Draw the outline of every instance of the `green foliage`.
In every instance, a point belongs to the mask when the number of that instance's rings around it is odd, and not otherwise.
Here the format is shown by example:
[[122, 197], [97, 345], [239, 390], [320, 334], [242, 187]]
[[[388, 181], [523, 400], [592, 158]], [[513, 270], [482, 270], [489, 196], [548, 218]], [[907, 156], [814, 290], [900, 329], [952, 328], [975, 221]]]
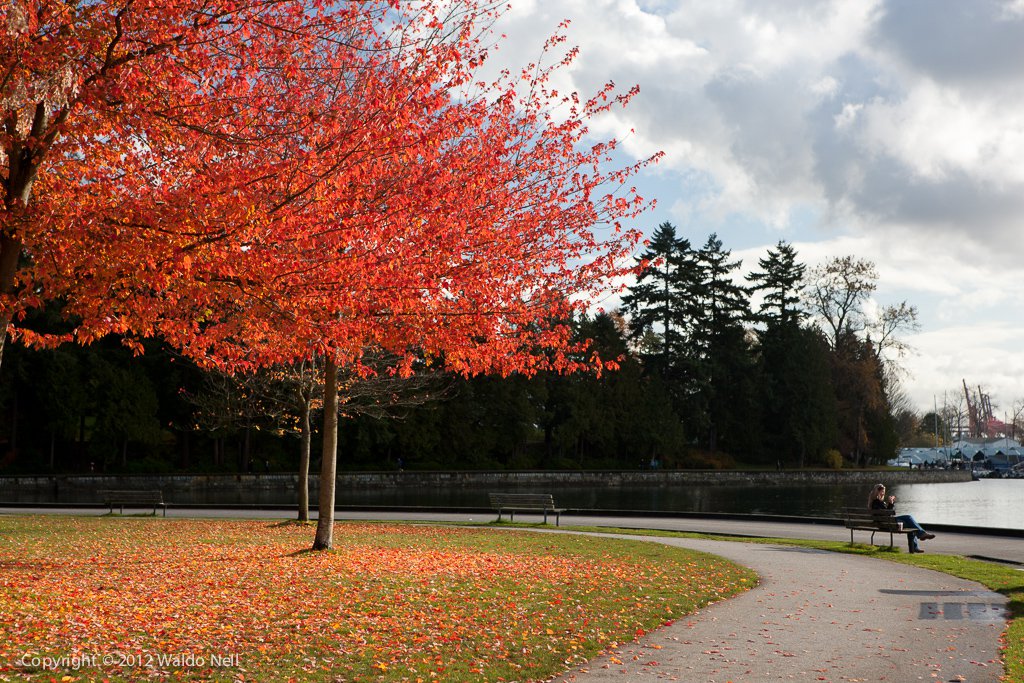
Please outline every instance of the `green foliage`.
[[[385, 429], [389, 435], [387, 452], [402, 456], [404, 464], [409, 469], [448, 468], [506, 469], [633, 468], [647, 465], [654, 457], [666, 465], [681, 457], [686, 446], [681, 427], [660, 377], [646, 375], [641, 364], [628, 351], [622, 318], [603, 314], [576, 322], [578, 338], [591, 340], [591, 348], [604, 359], [617, 359], [618, 369], [597, 375], [584, 373], [564, 376], [545, 372], [531, 378], [518, 376], [506, 378], [478, 377], [455, 382], [448, 399], [415, 409], [404, 420], [384, 423], [357, 418], [346, 425], [345, 436], [354, 467], [367, 467], [380, 462], [380, 449], [371, 445]], [[384, 458], [391, 463], [395, 455]]]
[[843, 458], [840, 452], [834, 449], [830, 449], [825, 452], [823, 459], [825, 466], [831, 469], [838, 470], [843, 468]]
[[[737, 461], [752, 465], [797, 467], [835, 462], [831, 449], [858, 466], [891, 458], [910, 414], [895, 420], [882, 350], [851, 325], [864, 317], [855, 305], [874, 285], [871, 264], [837, 258], [817, 274], [825, 280], [810, 288], [793, 246], [779, 242], [747, 277], [748, 287], [738, 277], [741, 265], [714, 234], [697, 250], [667, 222], [658, 227], [641, 260], [645, 267], [623, 298], [624, 310], [569, 321], [577, 340], [590, 345], [576, 360], [588, 361], [593, 353], [616, 366], [603, 372], [443, 378], [444, 389], [424, 401], [404, 401], [401, 378], [382, 377], [379, 388], [352, 399], [341, 424], [340, 468], [349, 469], [614, 469], [734, 466]], [[295, 471], [299, 465], [296, 403], [282, 400], [279, 369], [268, 371], [267, 383], [218, 379], [168, 353], [158, 341], [147, 342], [146, 355], [133, 358], [114, 337], [87, 348], [68, 346], [44, 352], [11, 346], [0, 384], [0, 472], [241, 471]], [[824, 298], [813, 322], [800, 307], [800, 294], [808, 289]], [[36, 327], [57, 331], [60, 323], [40, 314]], [[759, 310], [751, 311], [750, 291], [760, 292]], [[397, 404], [401, 411], [375, 409]]]
[[623, 298], [624, 309], [630, 318], [631, 337], [635, 339], [652, 335], [647, 355], [648, 361], [664, 374], [669, 373], [673, 365], [686, 354], [686, 334], [692, 314], [690, 293], [697, 280], [694, 254], [688, 241], [677, 237], [675, 226], [666, 222], [658, 226], [647, 248], [638, 261], [644, 264], [635, 284]]
[[757, 316], [770, 328], [774, 326], [786, 327], [795, 324], [799, 324], [806, 316], [806, 312], [800, 308], [802, 292], [804, 288], [805, 265], [797, 261], [797, 253], [792, 246], [780, 240], [774, 250], [769, 250], [768, 255], [758, 261], [762, 270], [749, 273], [747, 278], [753, 285], [753, 290], [763, 293], [763, 300]]
[[764, 438], [771, 454], [785, 465], [802, 467], [812, 462], [817, 455], [835, 446], [837, 442], [837, 400], [833, 386], [829, 351], [818, 331], [791, 323], [771, 325], [761, 334], [759, 364], [762, 378], [760, 402], [764, 410]]

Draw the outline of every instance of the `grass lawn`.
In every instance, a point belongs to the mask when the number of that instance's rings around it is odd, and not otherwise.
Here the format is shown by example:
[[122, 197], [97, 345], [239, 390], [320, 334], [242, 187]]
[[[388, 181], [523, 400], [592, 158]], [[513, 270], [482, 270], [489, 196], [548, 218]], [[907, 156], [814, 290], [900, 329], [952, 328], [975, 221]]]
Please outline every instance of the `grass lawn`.
[[719, 558], [654, 544], [570, 535], [408, 525], [337, 524], [333, 552], [307, 553], [313, 534], [311, 527], [279, 522], [101, 517], [0, 517], [0, 680], [110, 680], [173, 679], [287, 681], [539, 681], [706, 604], [754, 586], [756, 575]]

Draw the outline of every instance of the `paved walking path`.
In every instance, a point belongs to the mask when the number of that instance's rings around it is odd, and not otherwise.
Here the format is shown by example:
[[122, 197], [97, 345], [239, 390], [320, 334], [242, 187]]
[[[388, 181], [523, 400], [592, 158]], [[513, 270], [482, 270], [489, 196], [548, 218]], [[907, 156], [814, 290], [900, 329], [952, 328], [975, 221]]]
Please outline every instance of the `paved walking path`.
[[[720, 555], [752, 568], [761, 576], [761, 584], [750, 592], [708, 607], [557, 679], [566, 683], [679, 680], [706, 683], [758, 683], [770, 681], [887, 682], [934, 681], [998, 682], [1003, 672], [999, 652], [999, 637], [1005, 627], [1005, 597], [974, 584], [944, 574], [865, 557], [782, 546], [677, 538], [630, 538], [675, 545]], [[834, 525], [686, 518], [563, 516], [561, 524], [694, 531], [746, 536], [848, 540], [850, 531]], [[922, 544], [927, 552], [982, 556], [1018, 563], [1024, 571], [1024, 538], [994, 537], [963, 532], [945, 532]], [[453, 522], [492, 522], [493, 514], [405, 512], [338, 512], [338, 519], [360, 519]], [[283, 518], [293, 513], [260, 511], [171, 509], [168, 516]], [[105, 514], [106, 510], [49, 509], [49, 513]], [[0, 514], [39, 513], [43, 510], [6, 508]], [[860, 542], [867, 542], [866, 532], [856, 532]]]
[[[679, 531], [758, 537], [800, 538], [837, 541], [849, 540], [851, 532], [840, 525], [806, 523], [795, 521], [782, 522], [747, 519], [740, 515], [724, 519], [692, 517], [622, 516], [593, 514], [583, 515], [562, 515], [561, 526], [588, 526]], [[1000, 560], [1017, 564], [1024, 568], [1024, 534], [1009, 537], [975, 534], [967, 527], [957, 527], [955, 532], [940, 530], [936, 538], [922, 543], [922, 548], [929, 552]], [[337, 519], [360, 519], [487, 523], [495, 520], [495, 514], [491, 512], [468, 513], [434, 512], [427, 509], [408, 508], [394, 511], [356, 511], [338, 510]], [[295, 513], [291, 511], [244, 508], [188, 508], [171, 506], [167, 512], [168, 517], [285, 518], [294, 518]], [[38, 507], [6, 507], [0, 507], [0, 518], [5, 514], [76, 514], [97, 515], [108, 514], [105, 507], [78, 508]], [[870, 532], [854, 531], [856, 542], [866, 543], [870, 537]], [[538, 515], [519, 515], [516, 520], [527, 522], [541, 521]], [[888, 542], [888, 536], [880, 533], [875, 536], [875, 543]], [[906, 538], [897, 536], [896, 543], [906, 550]]]
[[[562, 515], [561, 526], [587, 526], [696, 532], [753, 537], [797, 538], [834, 541], [849, 541], [851, 532], [840, 525], [746, 520], [741, 517], [726, 519], [685, 517]], [[1024, 569], [1024, 537], [991, 536], [971, 533], [968, 527], [958, 527], [956, 532], [939, 531], [935, 539], [920, 543], [925, 552], [992, 559], [1013, 563]], [[413, 512], [357, 512], [343, 511], [338, 513], [340, 519], [412, 519], [424, 521], [458, 521], [488, 522], [495, 520], [494, 513], [481, 514]], [[860, 543], [868, 543], [870, 532], [854, 531], [854, 539]], [[895, 543], [903, 550], [907, 550], [905, 536], [896, 535]], [[539, 521], [539, 516], [521, 515], [516, 519], [527, 522]], [[877, 533], [875, 543], [888, 543], [888, 534]]]
[[1005, 626], [1005, 597], [975, 584], [943, 574], [868, 558], [791, 547], [684, 539], [659, 539], [664, 543], [705, 551], [731, 559], [757, 571], [762, 581], [757, 588], [699, 611], [556, 680], [566, 683], [597, 683], [605, 681], [691, 681], [705, 683], [761, 683], [771, 681], [891, 681], [968, 681], [972, 683], [996, 683], [1002, 674], [998, 639]]

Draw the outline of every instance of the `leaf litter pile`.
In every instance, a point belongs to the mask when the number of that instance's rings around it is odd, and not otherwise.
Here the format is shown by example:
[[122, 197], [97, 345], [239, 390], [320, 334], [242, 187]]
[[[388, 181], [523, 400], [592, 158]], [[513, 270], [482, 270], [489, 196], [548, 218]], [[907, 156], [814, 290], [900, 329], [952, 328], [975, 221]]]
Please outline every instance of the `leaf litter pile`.
[[709, 603], [754, 586], [753, 573], [719, 558], [658, 544], [574, 535], [408, 525], [338, 524], [333, 552], [306, 552], [312, 537], [311, 527], [263, 521], [183, 520], [126, 518], [0, 517], [0, 680], [129, 680], [516, 681], [541, 680]]

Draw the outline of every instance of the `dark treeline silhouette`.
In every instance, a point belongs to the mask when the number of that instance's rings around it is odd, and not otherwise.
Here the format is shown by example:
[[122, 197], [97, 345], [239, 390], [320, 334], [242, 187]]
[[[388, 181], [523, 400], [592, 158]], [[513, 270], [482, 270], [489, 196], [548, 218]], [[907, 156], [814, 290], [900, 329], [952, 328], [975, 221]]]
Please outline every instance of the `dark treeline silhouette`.
[[[916, 323], [916, 310], [905, 305], [884, 309], [880, 320], [870, 320], [862, 306], [875, 287], [873, 265], [845, 256], [808, 272], [791, 246], [781, 241], [746, 276], [715, 234], [697, 249], [668, 223], [658, 227], [640, 261], [642, 267], [620, 310], [571, 321], [575, 334], [603, 359], [617, 359], [617, 370], [591, 374], [460, 378], [422, 373], [409, 384], [392, 376], [342, 378], [341, 469], [505, 469], [730, 467], [737, 464], [772, 467], [867, 465], [893, 457], [899, 439], [891, 396], [898, 391], [885, 350], [898, 347], [896, 333]], [[143, 356], [135, 357], [113, 337], [87, 347], [68, 345], [44, 351], [11, 346], [0, 381], [0, 474], [58, 472], [295, 472], [301, 454], [319, 439], [309, 415], [321, 409], [317, 388], [309, 384], [309, 368], [281, 368], [238, 379], [204, 372], [151, 339]], [[38, 327], [55, 324], [38, 314]]]

